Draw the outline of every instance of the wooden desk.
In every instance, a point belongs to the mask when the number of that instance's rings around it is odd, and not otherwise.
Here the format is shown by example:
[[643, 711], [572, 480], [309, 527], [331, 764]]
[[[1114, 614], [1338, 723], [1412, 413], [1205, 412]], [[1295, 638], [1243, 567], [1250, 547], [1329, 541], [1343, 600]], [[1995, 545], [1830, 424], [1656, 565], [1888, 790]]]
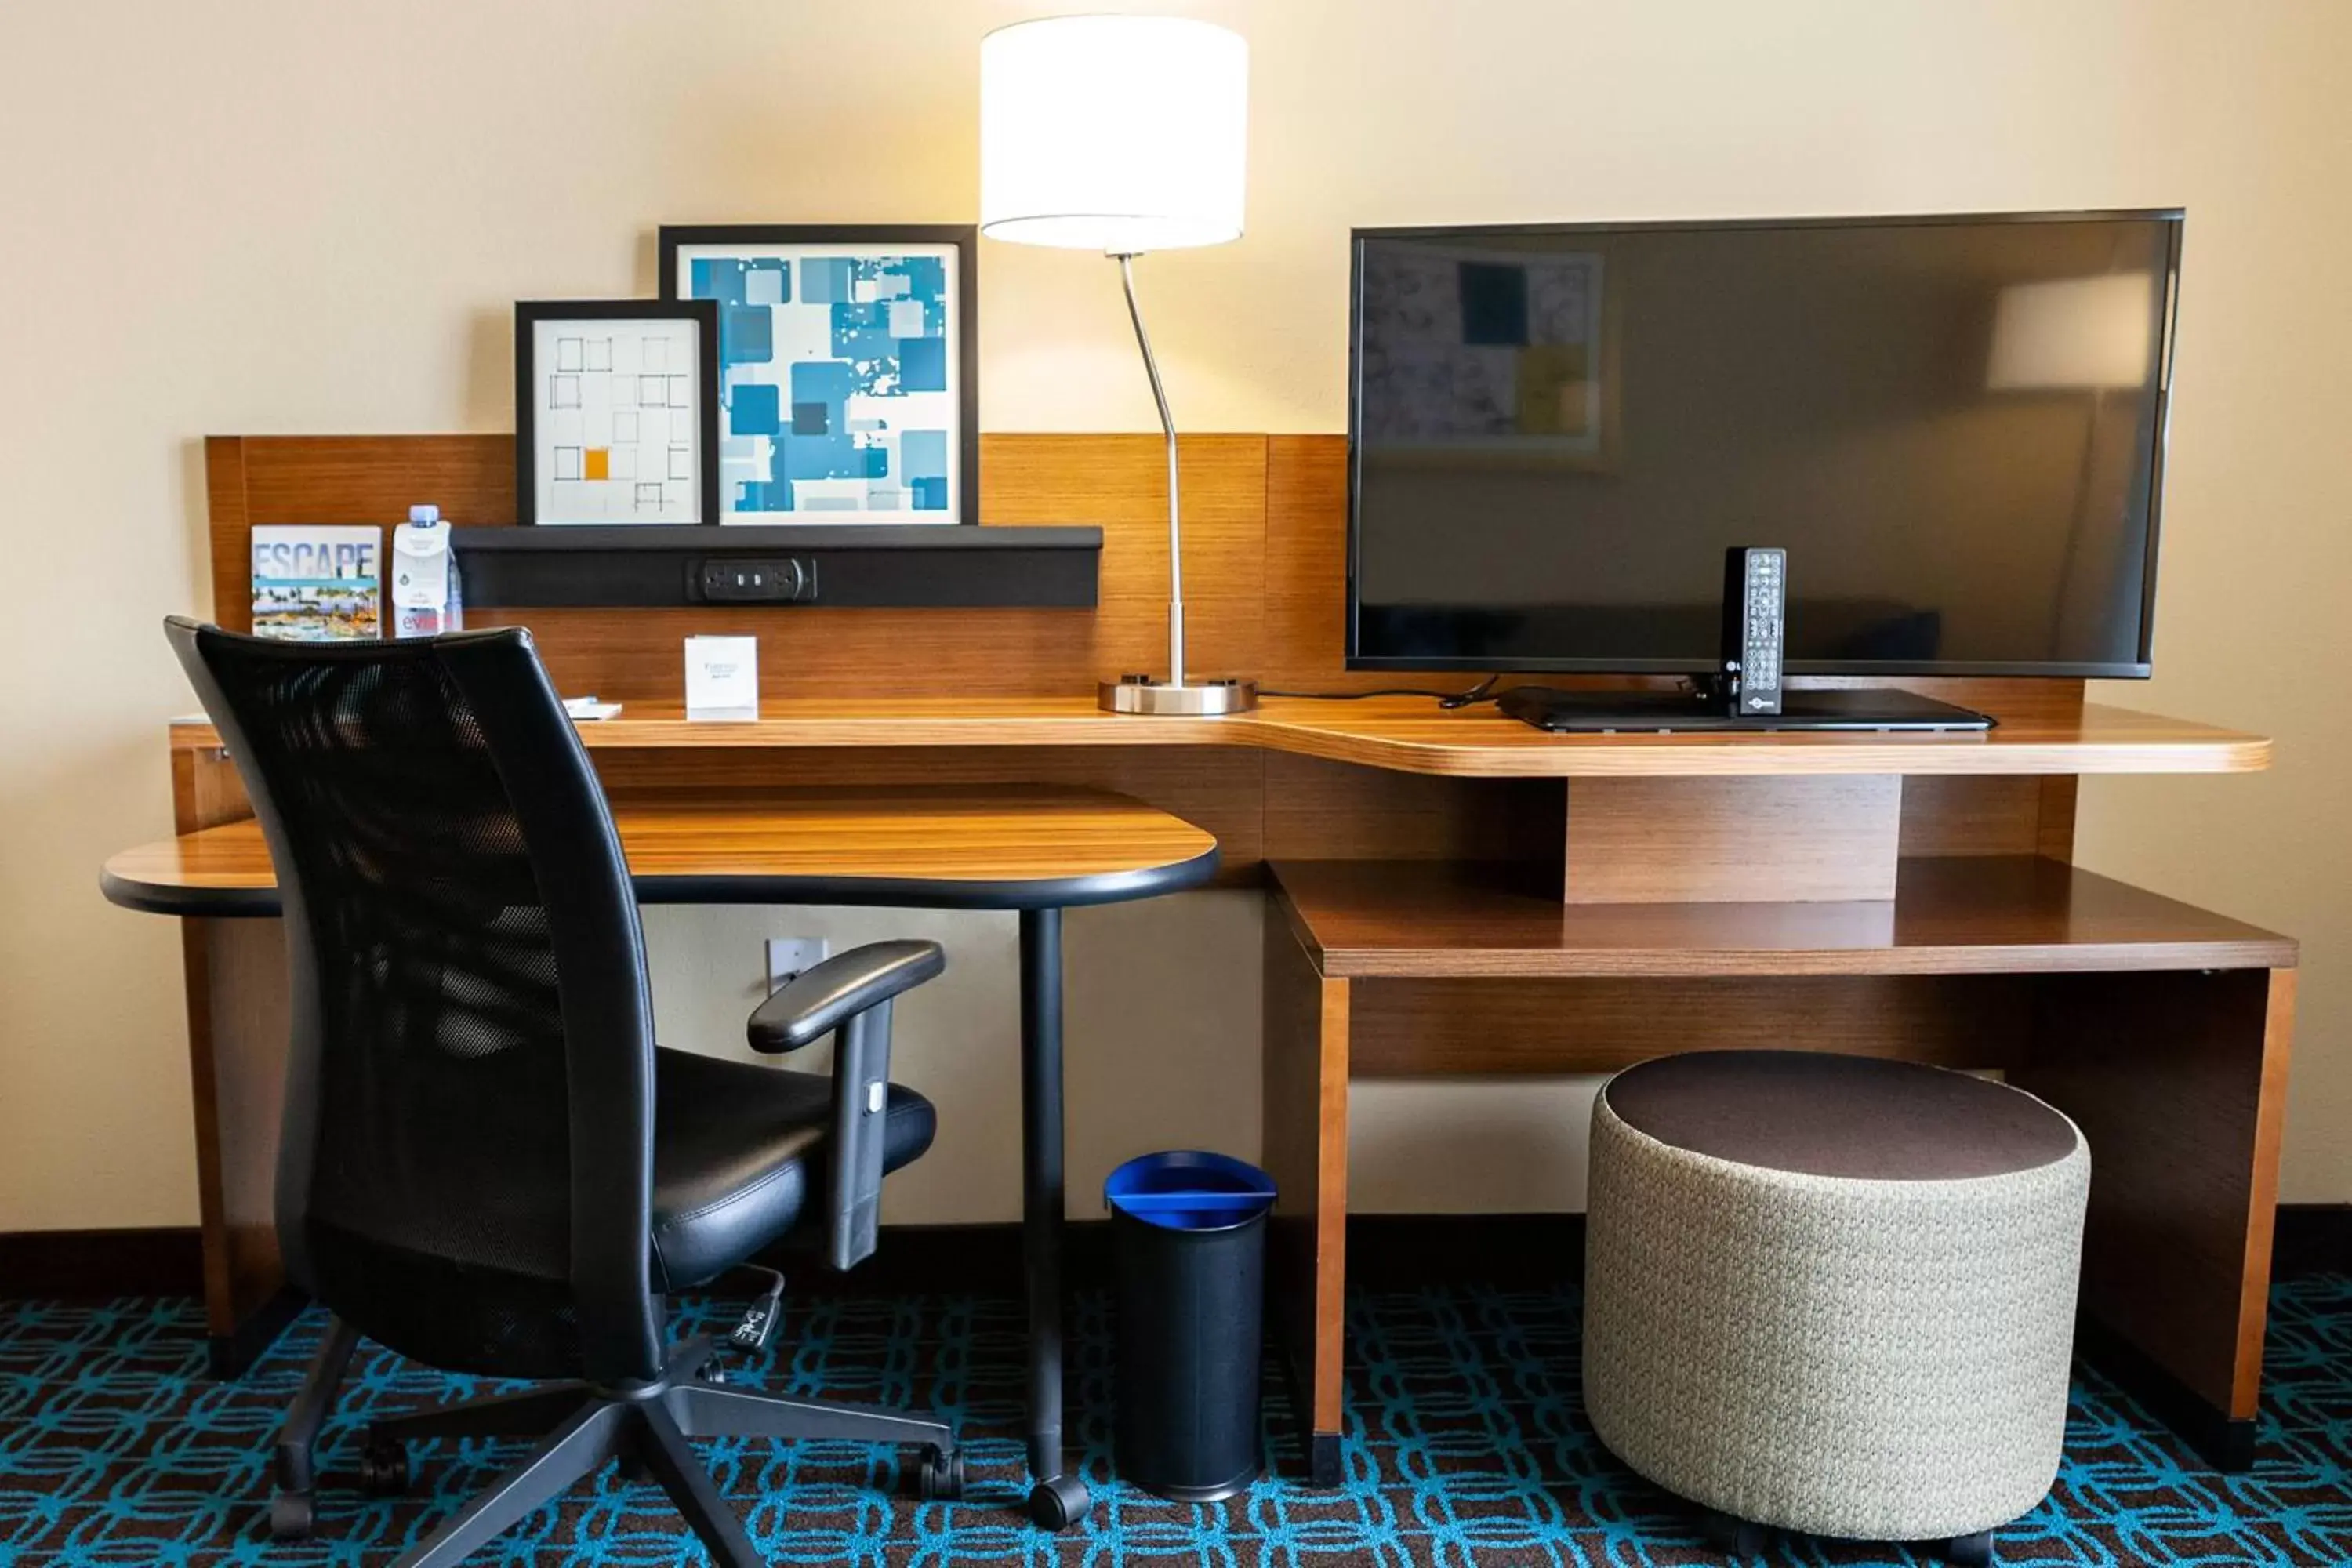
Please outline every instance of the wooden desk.
[[[632, 802], [615, 809], [614, 820], [640, 901], [853, 904], [992, 909], [1061, 908], [1147, 897], [1205, 881], [1215, 871], [1216, 841], [1200, 828], [1130, 799], [1101, 792], [1037, 787], [991, 790], [907, 787], [857, 792], [787, 790], [758, 800]], [[117, 904], [151, 912], [203, 917], [276, 916], [279, 910], [274, 869], [257, 822], [249, 817], [121, 852], [104, 864], [101, 889]]]
[[[688, 723], [672, 704], [632, 701], [621, 719], [582, 726], [582, 736], [615, 801], [763, 799], [779, 790], [823, 786], [855, 791], [923, 782], [978, 788], [1052, 784], [1132, 795], [1210, 831], [1221, 845], [1223, 882], [1255, 886], [1265, 859], [1582, 859], [1589, 872], [1638, 847], [1653, 861], [1660, 846], [1597, 839], [1591, 851], [1566, 826], [1572, 799], [1595, 832], [1612, 819], [1637, 838], [1643, 822], [1719, 820], [1739, 781], [1776, 780], [1777, 855], [1739, 845], [1759, 888], [1804, 866], [1845, 865], [1815, 835], [1848, 833], [1861, 805], [1894, 839], [1861, 848], [1877, 885], [1832, 878], [1823, 891], [1888, 891], [1894, 855], [2041, 854], [2064, 858], [2071, 851], [2076, 773], [2249, 772], [2268, 765], [2269, 742], [2241, 732], [2064, 700], [2081, 688], [2016, 682], [1946, 683], [1937, 692], [1998, 707], [2004, 721], [1988, 735], [1545, 735], [1485, 707], [1445, 712], [1423, 699], [1270, 700], [1260, 712], [1210, 721], [1105, 715], [1085, 696], [768, 700], [757, 723]], [[244, 813], [243, 798], [208, 723], [182, 722], [170, 729], [183, 831]], [[1622, 891], [1595, 881], [1594, 898]], [[1845, 793], [1812, 784], [1848, 780]]]
[[[777, 791], [751, 799], [653, 797], [616, 805], [614, 817], [641, 902], [832, 903], [1018, 910], [1021, 956], [1024, 1259], [1030, 1305], [1030, 1463], [1040, 1490], [1063, 1475], [1060, 1237], [1064, 1210], [1061, 917], [1063, 908], [1151, 897], [1204, 883], [1217, 868], [1215, 839], [1192, 825], [1124, 796], [1079, 789], [903, 787], [845, 792]], [[116, 854], [100, 873], [104, 894], [121, 907], [183, 917], [190, 979], [192, 1054], [197, 1093], [208, 1316], [215, 1375], [234, 1375], [273, 1339], [289, 1313], [274, 1229], [274, 1164], [286, 1043], [284, 954], [275, 919], [281, 910], [272, 860], [257, 821], [247, 816]], [[226, 764], [202, 763], [193, 748], [182, 776], [193, 779]], [[213, 790], [226, 795], [234, 779], [213, 779]]]
[[[1605, 1070], [1661, 1052], [1772, 1041], [2004, 1069], [2078, 1121], [2095, 1151], [2083, 1300], [2187, 1432], [2230, 1463], [2251, 1456], [2294, 984], [2292, 942], [2071, 868], [2078, 774], [2247, 772], [2268, 763], [2263, 738], [2085, 702], [2079, 680], [1902, 680], [2000, 720], [1987, 735], [1543, 736], [1481, 707], [1444, 712], [1426, 700], [1269, 698], [1256, 713], [1213, 721], [1106, 716], [1093, 708], [1094, 682], [1154, 666], [1164, 646], [1166, 489], [1159, 437], [986, 435], [979, 497], [986, 526], [1098, 523], [1104, 538], [1097, 609], [943, 612], [741, 606], [478, 614], [472, 623], [528, 623], [560, 690], [625, 702], [625, 716], [583, 732], [617, 812], [765, 801], [782, 790], [1048, 785], [1129, 795], [1215, 837], [1221, 883], [1267, 889], [1263, 1151], [1281, 1183], [1272, 1260], [1315, 1473], [1337, 1470], [1349, 1082], [1356, 1077]], [[1338, 436], [1186, 437], [1188, 625], [1197, 668], [1257, 676], [1270, 690], [1358, 692], [1402, 681], [1344, 668], [1347, 446]], [[508, 437], [213, 437], [205, 448], [215, 620], [243, 628], [252, 525], [383, 522], [429, 499], [463, 527], [513, 523], [512, 444]], [[247, 1043], [268, 1036], [267, 921], [187, 920], [190, 1030], [207, 1194], [273, 1087]], [[754, 725], [688, 725], [677, 710], [681, 635], [757, 635], [764, 718]], [[249, 815], [208, 728], [173, 727], [174, 829], [187, 834]], [[942, 670], [992, 696], [929, 699]]]
[[[1257, 714], [1206, 721], [1105, 716], [1082, 697], [937, 701], [770, 700], [757, 724], [692, 724], [655, 704], [583, 729], [646, 899], [1005, 904], [1004, 886], [967, 900], [953, 886], [1028, 877], [1055, 903], [1197, 863], [1215, 831], [1226, 882], [1270, 884], [1264, 1149], [1283, 1186], [1276, 1249], [1319, 1474], [1337, 1462], [1345, 1203], [1346, 1086], [1355, 1077], [1609, 1070], [1660, 1051], [1790, 1040], [2011, 1072], [2083, 1123], [2099, 1159], [2084, 1300], [2188, 1393], [2187, 1429], [2225, 1459], [2243, 1456], [2252, 1435], [2294, 947], [2291, 941], [2066, 866], [2075, 773], [2251, 771], [2269, 760], [2261, 737], [2093, 705], [2017, 713], [1988, 735], [1546, 736], [1485, 709], [1445, 713], [1423, 699], [1275, 700]], [[257, 832], [234, 821], [109, 863], [110, 892], [135, 907], [212, 915], [274, 910]], [[243, 799], [208, 725], [180, 723], [170, 736], [184, 799], [241, 814]], [[1727, 851], [1709, 835], [1751, 808], [1770, 819]], [[1154, 806], [1071, 785], [1013, 784], [1017, 778], [1118, 784]], [[2139, 1019], [2131, 1041], [2102, 1019]]]
[[[1212, 748], [1323, 759], [1392, 772], [1447, 777], [1530, 778], [1916, 774], [1982, 775], [2253, 772], [2269, 765], [2270, 741], [2254, 735], [2092, 703], [2019, 715], [1985, 732], [1549, 735], [1502, 716], [1489, 704], [1447, 711], [1421, 698], [1269, 699], [1256, 711], [1213, 720], [1107, 714], [1089, 696], [767, 700], [758, 721], [720, 724], [688, 721], [674, 703], [631, 703], [620, 718], [579, 726], [591, 752], [719, 753], [787, 751], [966, 751], [993, 748], [1104, 749]], [[210, 724], [194, 720], [172, 726], [174, 749], [217, 748]]]

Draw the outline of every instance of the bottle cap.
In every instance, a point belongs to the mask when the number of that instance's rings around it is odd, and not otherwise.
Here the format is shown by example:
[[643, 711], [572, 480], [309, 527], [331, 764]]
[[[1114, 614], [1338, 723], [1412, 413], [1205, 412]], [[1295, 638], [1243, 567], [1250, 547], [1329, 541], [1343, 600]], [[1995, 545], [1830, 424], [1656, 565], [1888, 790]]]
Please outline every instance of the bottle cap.
[[412, 523], [427, 525], [440, 522], [441, 515], [438, 507], [434, 505], [414, 505], [409, 510], [409, 520]]

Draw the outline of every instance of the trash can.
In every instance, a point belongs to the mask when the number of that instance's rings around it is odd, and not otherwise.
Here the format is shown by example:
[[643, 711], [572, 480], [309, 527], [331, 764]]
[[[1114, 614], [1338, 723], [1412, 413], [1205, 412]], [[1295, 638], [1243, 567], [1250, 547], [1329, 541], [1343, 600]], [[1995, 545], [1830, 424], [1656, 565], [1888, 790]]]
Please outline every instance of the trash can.
[[1165, 1498], [1191, 1502], [1215, 1501], [1245, 1490], [1262, 1469], [1259, 1410], [1265, 1229], [1276, 1190], [1267, 1173], [1242, 1161], [1207, 1152], [1169, 1152], [1131, 1159], [1108, 1175], [1104, 1194], [1111, 1212], [1118, 1287], [1115, 1454], [1118, 1476]]

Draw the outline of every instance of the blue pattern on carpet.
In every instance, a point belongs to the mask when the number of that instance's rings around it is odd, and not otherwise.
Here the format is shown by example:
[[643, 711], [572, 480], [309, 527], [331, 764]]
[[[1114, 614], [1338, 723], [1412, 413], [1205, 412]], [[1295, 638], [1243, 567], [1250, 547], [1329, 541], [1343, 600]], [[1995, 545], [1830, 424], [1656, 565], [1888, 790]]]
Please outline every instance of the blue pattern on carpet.
[[[1703, 1545], [1687, 1509], [1617, 1466], [1591, 1435], [1578, 1395], [1576, 1292], [1461, 1287], [1353, 1298], [1344, 1484], [1326, 1492], [1272, 1479], [1223, 1505], [1176, 1505], [1110, 1482], [1108, 1305], [1098, 1293], [1077, 1300], [1070, 1374], [1075, 1434], [1097, 1504], [1081, 1528], [1050, 1539], [1023, 1521], [1022, 1317], [1016, 1301], [971, 1296], [816, 1300], [791, 1307], [773, 1358], [739, 1366], [733, 1380], [792, 1392], [938, 1409], [962, 1424], [971, 1480], [965, 1502], [921, 1505], [904, 1494], [896, 1452], [855, 1444], [725, 1441], [701, 1446], [764, 1552], [777, 1563], [940, 1567], [976, 1563], [1329, 1568], [1356, 1564], [1603, 1564], [1619, 1568], [1724, 1562]], [[320, 1531], [311, 1542], [273, 1544], [261, 1531], [273, 1435], [321, 1328], [311, 1312], [241, 1382], [217, 1384], [204, 1376], [201, 1313], [188, 1300], [135, 1299], [100, 1304], [0, 1303], [0, 1565], [381, 1565], [523, 1453], [519, 1443], [416, 1444], [415, 1496], [370, 1500], [351, 1475], [366, 1418], [507, 1386], [441, 1374], [363, 1345], [320, 1447]], [[2001, 1562], [2075, 1566], [2352, 1563], [2352, 1280], [2326, 1276], [2274, 1290], [2258, 1467], [2242, 1477], [2210, 1472], [2100, 1376], [2081, 1373], [2071, 1405], [2065, 1460], [2050, 1500], [1997, 1537]], [[637, 1568], [707, 1562], [656, 1486], [625, 1482], [610, 1468], [472, 1559], [511, 1568]], [[1774, 1537], [1768, 1561], [1811, 1565], [1936, 1562], [1894, 1546]], [[1269, 1456], [1280, 1467], [1298, 1458], [1277, 1383], [1267, 1399]], [[732, 1305], [686, 1302], [677, 1316], [681, 1332], [724, 1331]]]

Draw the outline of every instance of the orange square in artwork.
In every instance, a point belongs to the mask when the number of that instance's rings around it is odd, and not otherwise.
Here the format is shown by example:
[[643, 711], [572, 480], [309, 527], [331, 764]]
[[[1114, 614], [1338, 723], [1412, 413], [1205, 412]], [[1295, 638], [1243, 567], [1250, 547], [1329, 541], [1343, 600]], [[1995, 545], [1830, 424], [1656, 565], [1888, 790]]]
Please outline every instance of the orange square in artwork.
[[584, 453], [583, 478], [588, 480], [604, 480], [609, 478], [609, 448], [587, 448]]

